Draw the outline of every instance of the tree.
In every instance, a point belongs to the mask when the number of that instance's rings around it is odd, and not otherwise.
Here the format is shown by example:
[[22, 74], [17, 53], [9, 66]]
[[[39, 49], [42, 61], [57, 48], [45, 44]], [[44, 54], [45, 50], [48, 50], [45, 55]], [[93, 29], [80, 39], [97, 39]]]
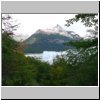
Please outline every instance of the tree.
[[12, 17], [9, 15], [5, 14], [3, 15], [2, 16], [2, 33], [7, 33], [9, 35], [13, 35], [13, 32], [16, 31], [19, 26], [19, 24], [16, 24], [16, 20], [15, 22]]
[[77, 52], [75, 55], [72, 51], [71, 57], [67, 60], [72, 61], [72, 65], [76, 67], [77, 69], [77, 73], [75, 75], [75, 79], [77, 79], [73, 81], [76, 81], [76, 84], [83, 85], [98, 85], [98, 36], [97, 38], [98, 34], [98, 21], [97, 14], [79, 14], [75, 16], [76, 17], [65, 21], [67, 22], [66, 26], [69, 26], [74, 23], [80, 21], [86, 26], [92, 28], [90, 27], [94, 27], [94, 29], [91, 29], [87, 31], [91, 33], [91, 34], [90, 38], [84, 39], [80, 41], [72, 41], [68, 43], [65, 44], [70, 45], [71, 45], [75, 47], [77, 51]]
[[81, 21], [83, 24], [84, 25], [88, 27], [93, 27], [94, 29], [87, 30], [89, 33], [90, 31], [92, 35], [97, 35], [98, 33], [98, 14], [78, 14], [76, 15], [75, 16], [75, 17], [71, 19], [66, 20], [67, 23], [65, 25], [68, 27], [72, 24], [76, 22]]
[[2, 19], [2, 25], [3, 23], [2, 28], [2, 85], [8, 85], [12, 86], [17, 85], [23, 85], [21, 86], [28, 85], [36, 85], [37, 83], [35, 79], [35, 72], [34, 65], [32, 65], [29, 63], [28, 63], [27, 59], [21, 51], [23, 47], [23, 44], [19, 42], [16, 42], [12, 37], [12, 36], [14, 32], [18, 27], [18, 25], [12, 24], [11, 18], [12, 20], [11, 16], [7, 15], [8, 16], [3, 16]]
[[[67, 45], [71, 45], [77, 48], [76, 48], [78, 51], [81, 51], [80, 53], [83, 53], [83, 52], [86, 53], [86, 56], [88, 52], [88, 55], [91, 55], [89, 54], [90, 52], [93, 54], [93, 53], [92, 53], [93, 51], [98, 51], [98, 14], [77, 14], [77, 15], [76, 14], [74, 18], [65, 21], [68, 23], [65, 25], [69, 27], [72, 24], [76, 22], [81, 21], [85, 26], [90, 27], [90, 28], [93, 27], [94, 29], [90, 29], [86, 31], [90, 32], [90, 36], [88, 36], [88, 38], [85, 39], [82, 39], [81, 41], [71, 41], [71, 42], [67, 43]], [[92, 52], [91, 52], [92, 49]], [[98, 53], [98, 52], [95, 52]], [[65, 43], [66, 44], [66, 43]]]

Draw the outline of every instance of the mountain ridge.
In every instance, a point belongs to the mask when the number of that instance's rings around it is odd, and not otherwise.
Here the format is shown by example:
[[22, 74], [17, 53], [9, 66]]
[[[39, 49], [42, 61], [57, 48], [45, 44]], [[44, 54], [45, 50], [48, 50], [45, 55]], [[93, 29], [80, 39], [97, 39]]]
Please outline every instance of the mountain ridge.
[[46, 30], [42, 29], [39, 29], [27, 39], [24, 41], [26, 44], [26, 48], [24, 50], [25, 53], [40, 53], [44, 51], [63, 51], [67, 49], [72, 48], [71, 46], [65, 46], [64, 43], [67, 42], [75, 40], [79, 40], [81, 37], [76, 34], [76, 33], [72, 31], [68, 31], [66, 32], [61, 26], [57, 24], [56, 26], [51, 29], [44, 29]]
[[[74, 35], [74, 39], [76, 36], [76, 38], [80, 38], [80, 36], [73, 31], [65, 31], [58, 23], [57, 25], [50, 29], [51, 28], [43, 29], [39, 29], [33, 34], [41, 33], [39, 32], [43, 33], [43, 32], [49, 35], [50, 34], [56, 34], [54, 33], [66, 36], [70, 36], [68, 37], [73, 38]], [[70, 33], [69, 34], [69, 32], [70, 32]], [[72, 34], [73, 33], [75, 34]]]

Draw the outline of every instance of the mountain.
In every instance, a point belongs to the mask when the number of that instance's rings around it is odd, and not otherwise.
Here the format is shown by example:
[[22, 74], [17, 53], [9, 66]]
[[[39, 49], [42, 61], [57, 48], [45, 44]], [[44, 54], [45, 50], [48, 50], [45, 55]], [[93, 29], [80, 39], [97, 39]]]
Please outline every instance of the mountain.
[[25, 49], [24, 47], [24, 52], [27, 53], [40, 53], [44, 51], [63, 51], [70, 48], [74, 48], [70, 46], [65, 46], [64, 43], [67, 42], [75, 40], [80, 40], [80, 36], [75, 33], [76, 32], [70, 31], [65, 31], [61, 26], [57, 24], [56, 26], [51, 29], [44, 29], [46, 30], [42, 29], [39, 29], [27, 39], [24, 41], [26, 45]]
[[57, 24], [56, 26], [51, 29], [44, 29], [46, 30], [41, 29], [37, 30], [34, 34], [37, 34], [41, 32], [41, 33], [50, 35], [51, 34], [57, 34], [69, 37], [70, 38], [79, 39], [81, 37], [73, 31], [65, 31], [61, 26]]

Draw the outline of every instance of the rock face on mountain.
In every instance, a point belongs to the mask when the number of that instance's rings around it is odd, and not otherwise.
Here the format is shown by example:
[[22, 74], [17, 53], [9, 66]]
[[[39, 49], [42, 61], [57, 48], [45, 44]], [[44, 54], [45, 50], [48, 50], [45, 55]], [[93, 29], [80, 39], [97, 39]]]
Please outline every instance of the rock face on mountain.
[[80, 40], [80, 36], [75, 33], [76, 32], [70, 31], [65, 31], [61, 26], [57, 24], [56, 26], [51, 29], [47, 29], [43, 30], [44, 29], [39, 29], [27, 39], [24, 41], [26, 45], [25, 49], [24, 47], [24, 52], [27, 53], [40, 53], [44, 51], [63, 51], [67, 49], [72, 48], [71, 46], [65, 46], [64, 43], [67, 42], [74, 40]]

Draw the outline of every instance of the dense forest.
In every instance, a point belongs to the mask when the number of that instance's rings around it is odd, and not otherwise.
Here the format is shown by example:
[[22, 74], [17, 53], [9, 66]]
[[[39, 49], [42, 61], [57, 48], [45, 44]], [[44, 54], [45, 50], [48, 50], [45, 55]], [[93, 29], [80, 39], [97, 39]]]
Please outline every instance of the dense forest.
[[[66, 20], [67, 24], [65, 25], [69, 26], [75, 22], [80, 21], [86, 26], [92, 27], [93, 25], [94, 27], [94, 29], [88, 30], [92, 35], [93, 36], [86, 39], [83, 39], [79, 41], [74, 41], [65, 43], [64, 45], [70, 45], [75, 47], [77, 52], [77, 54], [75, 54], [69, 50], [69, 52], [67, 56], [68, 57], [67, 61], [65, 58], [61, 57], [58, 56], [54, 61], [55, 62], [51, 65], [45, 62], [43, 62], [35, 58], [26, 57], [23, 52], [23, 47], [24, 49], [23, 43], [19, 42], [17, 42], [12, 38], [12, 34], [13, 34], [12, 30], [10, 31], [3, 29], [2, 34], [2, 85], [5, 86], [97, 86], [98, 84], [98, 36], [97, 38], [98, 30], [98, 19], [96, 18], [97, 14], [78, 14], [72, 19]], [[2, 18], [2, 20], [6, 20], [8, 18]], [[16, 26], [16, 25], [12, 27], [10, 28], [15, 28]], [[63, 56], [66, 57], [66, 56], [67, 55]]]

